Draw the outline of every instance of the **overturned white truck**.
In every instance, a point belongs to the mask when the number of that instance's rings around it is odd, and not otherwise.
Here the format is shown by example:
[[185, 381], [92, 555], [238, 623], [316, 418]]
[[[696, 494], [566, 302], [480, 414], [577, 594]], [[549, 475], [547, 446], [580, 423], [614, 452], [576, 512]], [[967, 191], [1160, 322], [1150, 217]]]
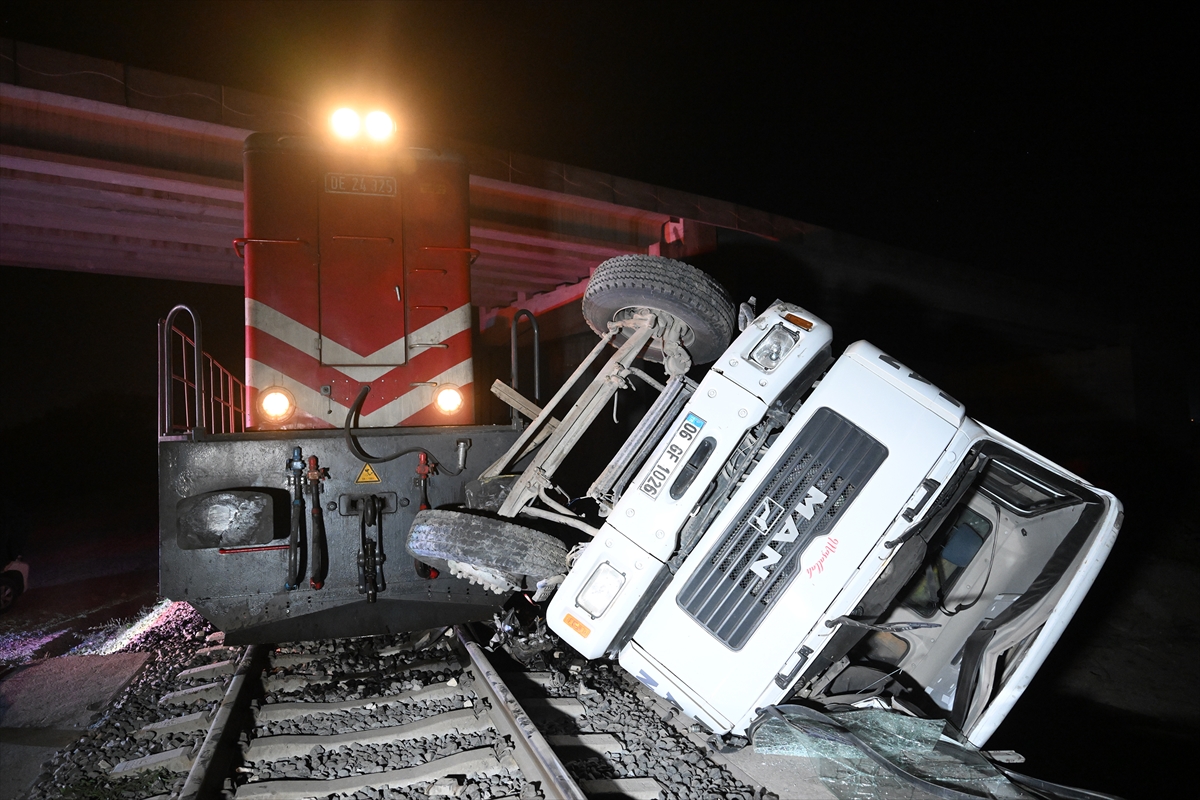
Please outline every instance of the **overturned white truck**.
[[[715, 732], [744, 733], [764, 708], [791, 699], [829, 708], [880, 702], [918, 716], [947, 719], [968, 741], [982, 747], [1022, 693], [1072, 617], [1114, 543], [1124, 515], [1119, 500], [970, 417], [958, 401], [871, 344], [858, 341], [833, 360], [831, 327], [803, 308], [779, 301], [759, 315], [743, 304], [739, 335], [730, 345], [736, 314], [724, 288], [687, 264], [649, 256], [626, 256], [598, 266], [583, 300], [584, 315], [603, 340], [512, 446], [468, 492], [472, 510], [421, 512], [412, 526], [407, 545], [415, 557], [501, 591], [530, 590], [538, 602], [553, 594], [544, 617], [552, 631], [586, 658], [615, 657], [623, 668]], [[555, 497], [555, 470], [614, 393], [634, 379], [656, 386], [659, 397], [588, 491], [603, 518], [599, 527]], [[620, 346], [568, 412], [556, 420], [555, 407], [610, 343]], [[569, 552], [563, 538], [506, 521], [523, 517], [552, 522], [591, 538]], [[663, 362], [669, 378], [661, 383], [633, 364], [638, 357]], [[693, 363], [715, 362], [698, 384], [685, 375]]]

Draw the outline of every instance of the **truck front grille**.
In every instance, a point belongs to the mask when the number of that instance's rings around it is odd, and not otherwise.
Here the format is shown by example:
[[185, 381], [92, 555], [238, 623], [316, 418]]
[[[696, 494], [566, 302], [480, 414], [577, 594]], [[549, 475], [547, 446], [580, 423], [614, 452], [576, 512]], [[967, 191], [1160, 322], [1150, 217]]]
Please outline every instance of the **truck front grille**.
[[726, 530], [698, 570], [686, 581], [676, 601], [694, 619], [732, 649], [741, 649], [765, 616], [799, 573], [824, 569], [822, 554], [832, 557], [837, 548], [832, 539], [821, 540], [807, 559], [801, 557], [816, 538], [826, 536], [887, 456], [887, 447], [829, 408], [820, 408], [803, 427], [769, 478]]

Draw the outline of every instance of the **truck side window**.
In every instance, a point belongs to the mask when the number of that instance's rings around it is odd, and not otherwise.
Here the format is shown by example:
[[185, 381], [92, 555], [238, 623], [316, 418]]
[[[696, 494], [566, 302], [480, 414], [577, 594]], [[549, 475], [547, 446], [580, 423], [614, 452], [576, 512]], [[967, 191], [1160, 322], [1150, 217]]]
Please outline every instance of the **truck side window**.
[[1077, 498], [1044, 483], [1008, 464], [1001, 461], [992, 461], [987, 466], [982, 477], [981, 489], [1024, 516], [1079, 501]]
[[989, 520], [962, 504], [955, 514], [931, 544], [930, 550], [924, 566], [902, 594], [901, 603], [925, 617], [931, 617], [937, 612], [944, 597], [961, 571], [970, 563], [993, 530]]

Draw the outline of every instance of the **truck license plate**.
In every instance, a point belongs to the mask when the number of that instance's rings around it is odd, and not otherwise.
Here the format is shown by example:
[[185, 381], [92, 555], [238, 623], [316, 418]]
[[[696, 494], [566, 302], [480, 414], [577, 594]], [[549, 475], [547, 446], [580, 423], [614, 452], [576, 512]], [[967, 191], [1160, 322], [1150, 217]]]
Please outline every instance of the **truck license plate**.
[[325, 173], [325, 191], [331, 193], [356, 194], [378, 196], [397, 196], [397, 182], [395, 177], [383, 175], [372, 175], [337, 173]]
[[689, 413], [658, 461], [647, 475], [640, 487], [641, 491], [655, 500], [666, 485], [668, 479], [682, 461], [683, 457], [694, 442], [698, 434], [705, 424], [704, 420], [693, 413]]

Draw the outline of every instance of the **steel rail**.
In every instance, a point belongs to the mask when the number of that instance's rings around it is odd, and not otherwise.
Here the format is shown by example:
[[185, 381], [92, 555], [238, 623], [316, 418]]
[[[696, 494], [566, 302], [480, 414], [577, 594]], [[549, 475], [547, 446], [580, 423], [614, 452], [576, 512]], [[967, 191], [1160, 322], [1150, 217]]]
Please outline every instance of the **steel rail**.
[[470, 660], [472, 671], [480, 678], [478, 686], [492, 706], [491, 717], [498, 731], [512, 740], [516, 746], [513, 755], [528, 781], [540, 781], [543, 795], [561, 800], [588, 800], [586, 796], [489, 661], [482, 648], [463, 625], [456, 625], [454, 629], [459, 643]]
[[178, 796], [178, 800], [196, 800], [219, 795], [224, 779], [233, 771], [220, 768], [219, 759], [229, 757], [234, 750], [230, 737], [237, 734], [237, 727], [229, 724], [235, 714], [245, 710], [249, 700], [249, 688], [257, 683], [256, 676], [261, 670], [262, 645], [250, 645], [246, 649], [213, 719]]

